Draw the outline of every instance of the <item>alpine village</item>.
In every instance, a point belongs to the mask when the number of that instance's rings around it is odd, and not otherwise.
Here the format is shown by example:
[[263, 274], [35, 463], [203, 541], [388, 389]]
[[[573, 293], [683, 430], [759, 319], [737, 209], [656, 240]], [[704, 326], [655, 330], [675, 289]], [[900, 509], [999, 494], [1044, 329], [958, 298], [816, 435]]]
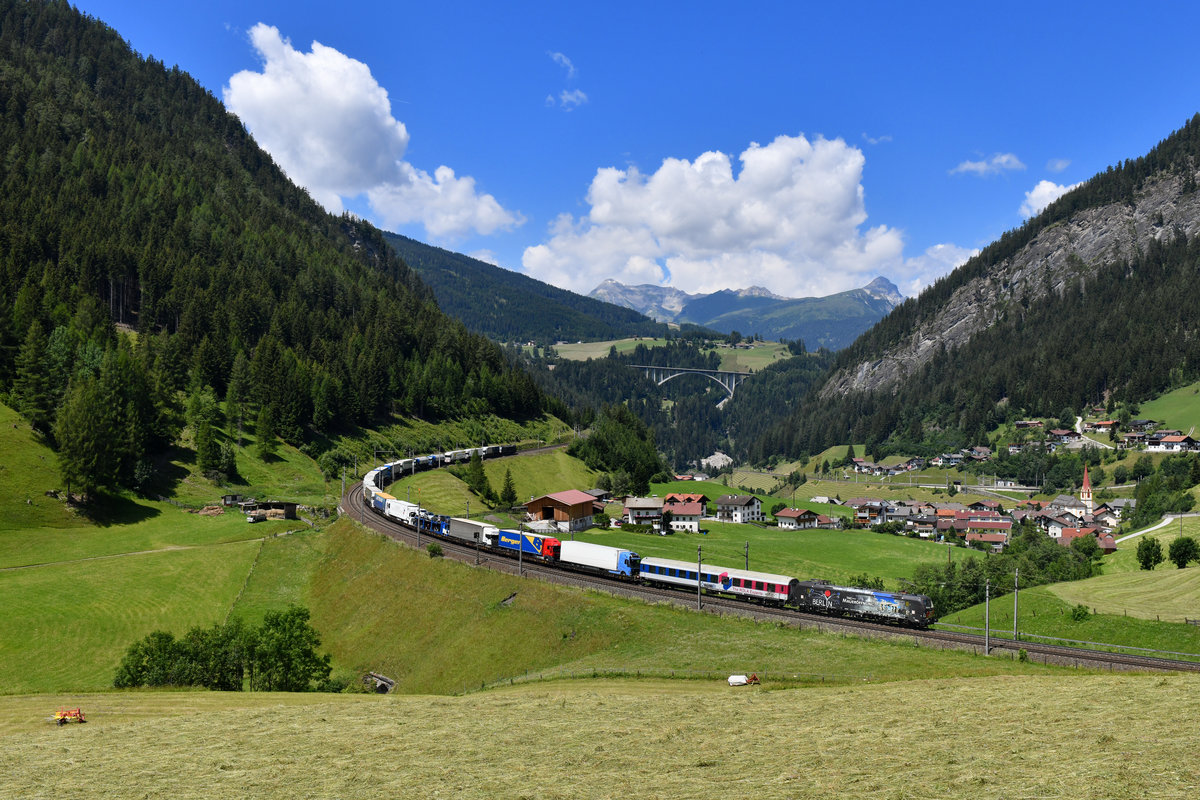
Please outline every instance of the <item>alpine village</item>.
[[[0, 0], [0, 739], [0, 797], [913, 798], [1196, 798], [1200, 774], [1200, 114], [1158, 133], [1158, 145], [1099, 170], [907, 296], [885, 276], [846, 291], [796, 298], [742, 285], [715, 292], [605, 280], [589, 297], [383, 227], [300, 186], [212, 86], [134, 46], [103, 20], [58, 0]], [[546, 62], [576, 70], [560, 52]]]

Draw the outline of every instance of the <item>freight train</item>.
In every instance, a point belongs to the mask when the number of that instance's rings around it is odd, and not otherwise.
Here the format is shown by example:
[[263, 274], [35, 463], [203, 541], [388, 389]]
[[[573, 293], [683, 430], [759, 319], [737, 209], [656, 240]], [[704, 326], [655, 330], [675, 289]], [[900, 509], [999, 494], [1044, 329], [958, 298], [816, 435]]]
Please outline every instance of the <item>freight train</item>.
[[924, 629], [936, 620], [932, 599], [923, 595], [839, 586], [823, 580], [802, 580], [789, 576], [660, 558], [642, 558], [630, 550], [584, 542], [564, 541], [537, 532], [503, 529], [478, 521], [435, 514], [411, 502], [400, 500], [382, 489], [405, 474], [467, 460], [477, 451], [483, 459], [515, 454], [513, 445], [482, 447], [404, 459], [370, 470], [362, 481], [363, 501], [375, 512], [424, 534], [464, 543], [499, 554], [526, 557], [561, 568], [610, 576], [641, 583], [723, 595], [759, 604], [791, 608], [805, 612], [862, 619]]

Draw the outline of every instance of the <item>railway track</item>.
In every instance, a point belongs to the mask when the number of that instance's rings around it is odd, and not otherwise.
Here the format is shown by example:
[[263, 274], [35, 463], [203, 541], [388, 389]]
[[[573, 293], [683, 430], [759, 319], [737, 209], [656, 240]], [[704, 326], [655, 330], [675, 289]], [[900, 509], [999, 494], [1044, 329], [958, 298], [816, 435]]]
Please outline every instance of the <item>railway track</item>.
[[[1022, 651], [1029, 660], [1043, 663], [1115, 671], [1171, 671], [1200, 672], [1200, 662], [1022, 641], [940, 630], [923, 631], [846, 618], [809, 614], [789, 609], [762, 606], [714, 595], [704, 595], [700, 601], [701, 610], [709, 613], [738, 616], [843, 634], [909, 640], [921, 646], [972, 651], [979, 654], [998, 654], [1017, 659]], [[523, 561], [451, 540], [419, 533], [408, 527], [373, 512], [364, 501], [358, 484], [353, 484], [342, 498], [342, 508], [371, 529], [418, 549], [435, 540], [439, 544], [445, 557], [509, 574], [651, 602], [668, 602], [678, 606], [696, 608], [697, 599], [694, 593], [664, 587], [630, 583], [619, 579], [555, 568], [534, 560]]]

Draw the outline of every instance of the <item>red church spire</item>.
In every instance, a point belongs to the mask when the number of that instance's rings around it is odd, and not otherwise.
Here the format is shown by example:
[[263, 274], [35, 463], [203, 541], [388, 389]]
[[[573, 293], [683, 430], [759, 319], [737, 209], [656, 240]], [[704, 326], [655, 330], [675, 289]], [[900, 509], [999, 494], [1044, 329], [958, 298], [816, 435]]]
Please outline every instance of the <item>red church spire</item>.
[[1089, 496], [1091, 493], [1091, 487], [1088, 469], [1088, 466], [1085, 464], [1083, 480], [1082, 487], [1082, 492], [1087, 493]]

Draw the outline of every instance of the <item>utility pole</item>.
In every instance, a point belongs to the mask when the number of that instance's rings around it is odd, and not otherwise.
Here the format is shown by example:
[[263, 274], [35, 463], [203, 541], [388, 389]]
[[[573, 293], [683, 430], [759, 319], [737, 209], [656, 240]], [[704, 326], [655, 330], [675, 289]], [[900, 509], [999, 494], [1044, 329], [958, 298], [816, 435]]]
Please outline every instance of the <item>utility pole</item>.
[[702, 606], [701, 595], [701, 579], [702, 560], [701, 556], [702, 552], [702, 546], [698, 545], [698, 553], [697, 557], [698, 559], [697, 582], [697, 611], [701, 610]]
[[524, 536], [524, 527], [522, 522], [519, 526], [518, 567], [518, 577], [523, 577], [523, 558]]
[[990, 577], [985, 580], [985, 655], [990, 655]]
[[745, 569], [749, 572], [749, 560], [748, 555], [749, 543], [748, 540], [745, 544]]
[[1019, 569], [1015, 569], [1014, 574], [1014, 602], [1013, 625], [1013, 639], [1015, 643], [1019, 638], [1017, 621], [1018, 613], [1019, 574]]

